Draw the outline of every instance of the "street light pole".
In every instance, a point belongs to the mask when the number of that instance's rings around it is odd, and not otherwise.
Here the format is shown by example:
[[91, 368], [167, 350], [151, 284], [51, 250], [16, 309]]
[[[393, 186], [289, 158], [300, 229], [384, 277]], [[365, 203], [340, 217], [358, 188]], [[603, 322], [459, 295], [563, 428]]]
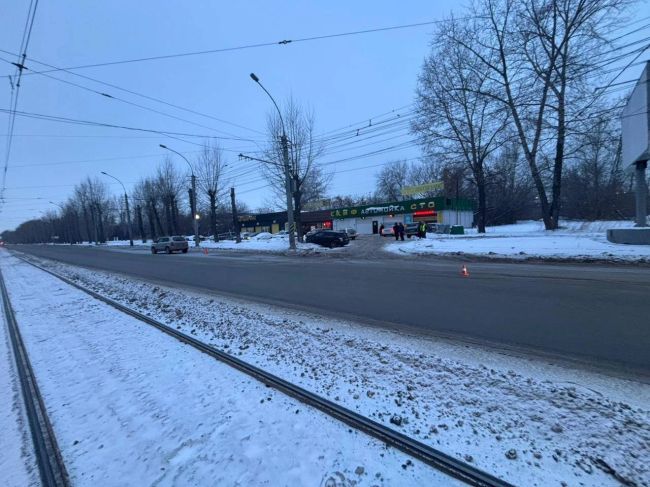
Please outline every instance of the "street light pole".
[[163, 144], [159, 144], [159, 147], [170, 151], [178, 155], [183, 159], [184, 159], [190, 168], [191, 172], [191, 181], [192, 195], [190, 203], [192, 215], [194, 238], [195, 247], [199, 247], [198, 222], [198, 216], [196, 206], [196, 178], [191, 164], [187, 158], [182, 154], [174, 150]]
[[281, 141], [283, 157], [285, 178], [285, 186], [287, 206], [287, 215], [289, 227], [289, 246], [290, 250], [296, 250], [295, 234], [294, 236], [295, 227], [292, 196], [291, 188], [292, 184], [289, 161], [288, 142], [285, 126], [280, 109], [272, 96], [261, 83], [258, 77], [253, 73], [250, 74], [251, 79], [259, 85], [269, 97], [273, 103], [278, 113], [282, 127], [282, 132]]
[[115, 180], [121, 185], [124, 191], [125, 206], [126, 208], [128, 226], [129, 244], [132, 248], [134, 244], [132, 234], [132, 228], [130, 212], [128, 196], [126, 189], [122, 181], [115, 177], [103, 171], [101, 171], [102, 174]]

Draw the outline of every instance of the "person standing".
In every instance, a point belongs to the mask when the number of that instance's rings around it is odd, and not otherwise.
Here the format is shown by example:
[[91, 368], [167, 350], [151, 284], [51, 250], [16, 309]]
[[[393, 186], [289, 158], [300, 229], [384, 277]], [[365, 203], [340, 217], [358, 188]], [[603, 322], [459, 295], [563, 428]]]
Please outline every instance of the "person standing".
[[421, 222], [419, 230], [419, 234], [420, 238], [422, 238], [426, 239], [426, 228], [427, 230], [426, 224], [425, 222]]
[[399, 226], [397, 222], [395, 222], [392, 228], [393, 228], [393, 231], [395, 238], [396, 241], [399, 240]]
[[405, 229], [404, 225], [400, 222], [398, 225], [399, 235], [401, 241], [404, 241], [404, 237]]
[[383, 236], [384, 224], [382, 223], [379, 228], [379, 235], [382, 236]]

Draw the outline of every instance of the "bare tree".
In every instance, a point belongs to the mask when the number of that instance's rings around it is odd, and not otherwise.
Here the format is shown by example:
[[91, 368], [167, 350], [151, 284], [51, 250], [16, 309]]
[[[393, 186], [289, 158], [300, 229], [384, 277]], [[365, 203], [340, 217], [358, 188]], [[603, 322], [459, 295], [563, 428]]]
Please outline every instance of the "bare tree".
[[175, 167], [171, 158], [167, 156], [158, 167], [156, 173], [156, 188], [162, 200], [165, 216], [167, 234], [172, 235], [178, 233], [178, 201], [180, 197], [183, 186], [183, 178]]
[[[593, 70], [594, 59], [605, 44], [605, 34], [620, 17], [621, 12], [630, 2], [626, 0], [479, 0], [473, 5], [472, 13], [477, 19], [477, 34], [470, 42], [454, 32], [450, 38], [482, 62], [482, 73], [492, 82], [486, 94], [498, 100], [508, 108], [537, 192], [546, 229], [556, 229], [559, 221], [562, 174], [566, 143], [569, 109], [585, 96], [584, 84], [588, 70]], [[543, 163], [545, 159], [551, 160], [549, 178], [545, 177]], [[550, 198], [547, 189], [550, 185]]]
[[196, 167], [196, 172], [198, 189], [207, 197], [210, 216], [210, 231], [216, 241], [217, 239], [217, 210], [219, 193], [227, 184], [224, 180], [224, 169], [226, 165], [221, 148], [217, 144], [209, 145], [205, 143], [203, 150], [198, 157]]
[[395, 161], [394, 163], [384, 166], [376, 176], [376, 194], [379, 199], [394, 201], [398, 201], [403, 199], [401, 192], [402, 188], [406, 186], [406, 183], [409, 172], [409, 164], [405, 161]]
[[[472, 38], [477, 36], [475, 23], [466, 21], [451, 20], [439, 26], [431, 53], [424, 63], [417, 90], [416, 115], [411, 129], [419, 135], [426, 152], [434, 157], [466, 165], [470, 170], [478, 195], [478, 232], [485, 233], [487, 204], [486, 199], [486, 162], [490, 156], [501, 144], [508, 121], [508, 112], [502, 104], [484, 93], [490, 91], [489, 80], [481, 73], [483, 61], [476, 56], [468, 55], [468, 51], [453, 39], [461, 38], [470, 44], [475, 44]], [[491, 63], [490, 54], [485, 53], [486, 59]]]
[[[299, 239], [302, 235], [300, 214], [303, 205], [314, 199], [321, 199], [324, 195], [331, 175], [326, 174], [318, 162], [324, 151], [322, 143], [314, 135], [315, 120], [313, 112], [308, 112], [290, 97], [283, 111], [283, 118], [289, 143], [289, 153], [294, 209], [294, 216]], [[276, 113], [272, 113], [267, 119], [267, 130], [270, 142], [265, 151], [265, 158], [272, 163], [264, 165], [265, 174], [269, 180], [278, 199], [284, 199], [285, 195], [285, 180], [283, 154], [279, 135], [282, 134], [282, 124], [279, 117]]]

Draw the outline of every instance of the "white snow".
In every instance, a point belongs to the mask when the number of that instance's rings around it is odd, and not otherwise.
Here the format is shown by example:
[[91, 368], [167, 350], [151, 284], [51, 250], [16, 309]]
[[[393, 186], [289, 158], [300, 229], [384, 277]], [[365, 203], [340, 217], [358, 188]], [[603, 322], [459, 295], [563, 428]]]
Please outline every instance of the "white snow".
[[427, 254], [466, 254], [493, 257], [503, 257], [524, 259], [533, 258], [621, 260], [630, 261], [650, 261], [650, 245], [627, 245], [610, 243], [606, 238], [606, 230], [610, 228], [628, 228], [633, 226], [633, 222], [621, 221], [598, 221], [594, 222], [572, 221], [563, 221], [559, 230], [546, 232], [542, 222], [529, 221], [516, 224], [487, 228], [485, 234], [478, 234], [475, 229], [468, 229], [466, 235], [451, 235], [427, 234], [427, 238], [422, 240], [413, 239], [407, 242], [397, 242], [386, 246], [384, 250], [398, 254], [416, 255]]
[[[650, 486], [650, 471], [646, 460], [650, 455], [650, 388], [645, 377], [620, 378], [534, 357], [522, 357], [512, 352], [428, 337], [407, 335], [206, 293], [197, 293], [167, 288], [131, 278], [45, 261], [41, 262], [83, 284], [274, 373], [459, 458], [468, 460], [479, 467], [519, 485], [559, 485], [561, 481], [588, 486], [620, 485], [616, 477], [606, 472], [608, 464], [619, 478]], [[505, 457], [511, 449], [516, 452], [515, 460]], [[390, 422], [398, 417], [402, 420], [399, 426]]]
[[453, 485], [457, 482], [357, 431], [265, 386], [251, 378], [102, 303], [3, 252], [0, 253], [0, 265], [8, 283], [10, 295], [72, 483], [78, 486], [157, 485], [269, 485], [276, 486]]
[[0, 342], [0, 484], [4, 487], [13, 487], [36, 486], [40, 485], [40, 480], [34, 457], [32, 442], [30, 434], [15, 363], [3, 309], [1, 309]]

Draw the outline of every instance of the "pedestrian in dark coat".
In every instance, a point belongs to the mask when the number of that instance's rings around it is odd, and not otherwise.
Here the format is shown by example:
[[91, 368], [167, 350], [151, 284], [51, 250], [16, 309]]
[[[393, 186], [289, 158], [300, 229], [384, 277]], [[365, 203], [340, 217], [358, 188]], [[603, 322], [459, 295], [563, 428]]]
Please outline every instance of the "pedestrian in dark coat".
[[426, 223], [422, 222], [419, 227], [419, 234], [420, 238], [426, 238], [426, 230], [427, 228]]
[[396, 240], [399, 240], [399, 226], [397, 222], [393, 224], [393, 232]]
[[400, 222], [398, 225], [399, 236], [401, 241], [404, 241], [405, 228], [403, 224]]
[[382, 236], [383, 236], [383, 231], [385, 227], [384, 227], [383, 223], [382, 223], [379, 228], [379, 235]]

